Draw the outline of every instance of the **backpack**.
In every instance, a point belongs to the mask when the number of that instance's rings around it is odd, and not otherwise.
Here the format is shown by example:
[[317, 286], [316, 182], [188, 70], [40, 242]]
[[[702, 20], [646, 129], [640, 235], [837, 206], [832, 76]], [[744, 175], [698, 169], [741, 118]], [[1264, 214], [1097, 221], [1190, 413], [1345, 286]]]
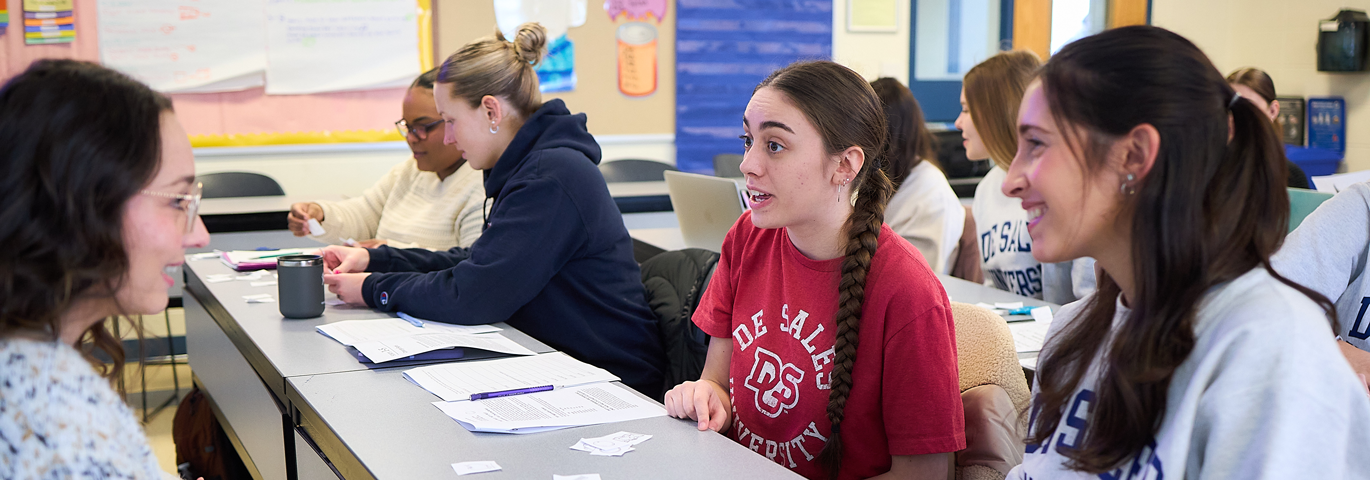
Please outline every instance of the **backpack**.
[[181, 401], [174, 416], [172, 432], [179, 473], [183, 479], [226, 480], [251, 479], [250, 474], [215, 417], [208, 397], [196, 386]]
[[693, 323], [692, 317], [717, 265], [719, 254], [705, 249], [690, 248], [682, 250], [664, 252], [649, 259], [641, 264], [642, 279], [646, 290], [648, 305], [657, 318], [657, 325], [668, 361], [668, 367], [664, 374], [664, 392], [684, 381], [698, 380], [703, 369], [709, 337]]

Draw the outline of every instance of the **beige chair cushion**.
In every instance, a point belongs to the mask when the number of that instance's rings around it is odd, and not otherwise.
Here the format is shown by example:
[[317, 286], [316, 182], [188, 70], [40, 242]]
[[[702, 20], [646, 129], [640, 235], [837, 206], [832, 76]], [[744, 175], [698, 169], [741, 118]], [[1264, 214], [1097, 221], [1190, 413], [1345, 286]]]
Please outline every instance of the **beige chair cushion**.
[[1015, 352], [1012, 336], [1004, 319], [992, 311], [964, 303], [952, 302], [951, 309], [955, 324], [958, 354], [958, 370], [965, 412], [967, 448], [956, 454], [956, 475], [958, 479], [1003, 478], [1012, 467], [1021, 463], [1023, 452], [1022, 438], [1026, 427], [1026, 411], [1030, 402], [1030, 391]]

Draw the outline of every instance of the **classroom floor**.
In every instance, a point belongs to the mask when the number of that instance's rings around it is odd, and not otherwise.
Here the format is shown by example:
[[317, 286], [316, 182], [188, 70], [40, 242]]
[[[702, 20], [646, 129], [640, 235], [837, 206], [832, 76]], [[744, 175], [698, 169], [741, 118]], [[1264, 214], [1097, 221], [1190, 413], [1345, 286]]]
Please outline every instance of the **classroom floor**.
[[[143, 419], [142, 400], [142, 380], [145, 374], [149, 410], [153, 410], [164, 401], [174, 395], [179, 399], [189, 392], [191, 384], [191, 370], [188, 364], [174, 366], [175, 377], [171, 365], [140, 365], [131, 361], [125, 368], [125, 388], [127, 402], [139, 420]], [[172, 434], [172, 426], [178, 400], [150, 418], [144, 426], [148, 439], [163, 471], [170, 473], [176, 472], [176, 457]], [[166, 321], [159, 315], [144, 318], [146, 337], [150, 339], [154, 336], [160, 337], [166, 334]], [[184, 336], [184, 319], [182, 308], [168, 309], [172, 333]], [[180, 389], [175, 389], [178, 382]]]

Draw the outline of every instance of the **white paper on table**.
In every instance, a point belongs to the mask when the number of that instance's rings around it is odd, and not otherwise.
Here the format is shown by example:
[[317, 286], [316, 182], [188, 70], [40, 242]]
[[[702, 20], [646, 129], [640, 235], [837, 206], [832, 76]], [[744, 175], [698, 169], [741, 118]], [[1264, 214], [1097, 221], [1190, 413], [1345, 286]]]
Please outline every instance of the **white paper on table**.
[[1024, 307], [1023, 302], [1019, 301], [1020, 302], [995, 302], [994, 307], [998, 309], [1012, 310]]
[[571, 449], [586, 452], [600, 456], [620, 456], [634, 450], [633, 446], [650, 439], [651, 435], [633, 433], [624, 431], [600, 437], [580, 439]]
[[1040, 323], [1050, 324], [1053, 320], [1053, 314], [1049, 306], [1039, 306], [1031, 309], [1029, 312], [1034, 320]]
[[1016, 352], [1022, 353], [1027, 352], [1036, 352], [1041, 350], [1050, 324], [1037, 321], [1027, 322], [1009, 323], [1008, 325], [1014, 340]]
[[230, 91], [262, 86], [266, 62], [264, 0], [144, 0], [133, 2], [122, 0], [99, 0], [97, 4], [99, 47], [102, 64], [131, 75], [159, 91], [169, 93]]
[[1363, 170], [1361, 171], [1323, 176], [1313, 176], [1311, 179], [1317, 191], [1334, 194], [1346, 189], [1354, 184], [1370, 180], [1370, 170]]
[[1019, 359], [1019, 362], [1022, 367], [1035, 371], [1038, 357], [1033, 357], [1031, 358], [1023, 358]]
[[601, 480], [600, 474], [588, 474], [566, 475], [561, 475], [553, 474], [553, 480]]
[[325, 300], [324, 303], [327, 306], [339, 306], [346, 305], [346, 302], [339, 298], [334, 297]]
[[397, 87], [405, 87], [421, 72], [419, 68], [417, 9], [413, 0], [273, 0], [266, 4], [267, 83], [265, 92], [270, 95], [301, 94]]
[[462, 402], [433, 402], [439, 409], [471, 431], [502, 433], [528, 433], [527, 430], [593, 425], [657, 417], [666, 415], [665, 409], [653, 401], [639, 396], [627, 388], [607, 383], [585, 385], [530, 394]]
[[[231, 266], [246, 262], [269, 260], [274, 262], [276, 258], [289, 254], [319, 254], [319, 248], [288, 248], [290, 249], [268, 250], [261, 251], [255, 250], [239, 250], [223, 252]], [[258, 271], [242, 277], [255, 276], [259, 277], [267, 273]]]
[[[357, 344], [397, 337], [441, 333], [450, 333], [470, 335], [502, 331], [499, 327], [487, 325], [466, 326], [435, 323], [425, 323], [423, 327], [417, 327], [400, 318], [387, 317], [387, 318], [342, 321], [321, 325], [315, 328], [321, 333], [349, 347]], [[338, 304], [342, 304], [340, 299]]]
[[446, 401], [468, 401], [473, 393], [494, 392], [548, 385], [553, 385], [559, 388], [593, 383], [619, 381], [618, 377], [605, 370], [577, 360], [561, 352], [555, 352], [528, 357], [521, 357], [479, 362], [460, 362], [415, 368], [404, 372], [404, 376], [412, 382]]
[[452, 463], [451, 466], [458, 475], [465, 475], [479, 473], [484, 473], [503, 470], [495, 461], [471, 461], [471, 462]]
[[381, 363], [430, 351], [457, 347], [478, 349], [501, 353], [520, 355], [535, 355], [536, 353], [497, 333], [473, 335], [446, 333], [429, 333], [427, 334], [392, 337], [380, 340], [356, 343], [351, 345], [375, 363]]

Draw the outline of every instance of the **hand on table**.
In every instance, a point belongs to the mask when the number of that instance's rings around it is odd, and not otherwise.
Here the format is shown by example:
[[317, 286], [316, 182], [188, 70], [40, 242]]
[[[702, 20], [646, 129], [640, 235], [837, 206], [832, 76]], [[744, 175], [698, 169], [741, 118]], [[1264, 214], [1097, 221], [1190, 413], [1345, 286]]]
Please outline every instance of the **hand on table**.
[[309, 232], [308, 221], [311, 218], [321, 222], [324, 220], [324, 212], [319, 204], [312, 202], [300, 202], [292, 205], [288, 216], [288, 228], [295, 236], [300, 237], [306, 236]]
[[338, 274], [364, 272], [369, 264], [370, 257], [369, 252], [366, 248], [339, 246], [328, 246], [321, 249], [320, 253], [323, 258], [326, 273]]
[[666, 393], [664, 400], [668, 415], [678, 418], [689, 418], [698, 422], [697, 427], [700, 431], [711, 430], [721, 432], [730, 425], [729, 418], [730, 414], [721, 397], [722, 388], [710, 381], [702, 380], [700, 381], [687, 381], [675, 387]]
[[362, 286], [364, 281], [371, 273], [344, 273], [340, 274], [324, 274], [324, 282], [330, 292], [336, 294], [338, 298], [349, 305], [360, 306], [365, 306], [367, 305], [362, 293]]

